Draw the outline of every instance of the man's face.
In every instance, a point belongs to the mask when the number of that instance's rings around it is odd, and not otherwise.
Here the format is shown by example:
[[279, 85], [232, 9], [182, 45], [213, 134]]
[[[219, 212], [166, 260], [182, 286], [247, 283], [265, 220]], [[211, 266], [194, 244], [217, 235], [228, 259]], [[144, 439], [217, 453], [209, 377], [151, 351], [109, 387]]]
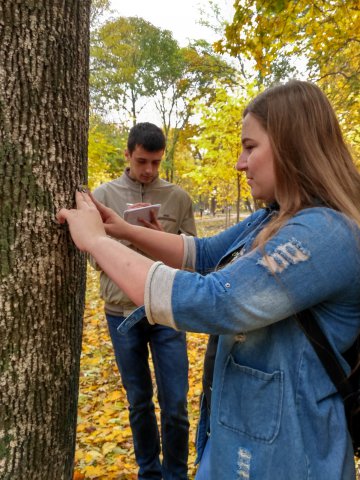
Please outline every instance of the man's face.
[[154, 151], [156, 152], [150, 152], [146, 150], [140, 145], [136, 145], [135, 150], [130, 154], [127, 149], [125, 152], [125, 156], [129, 162], [130, 166], [130, 170], [129, 174], [131, 178], [140, 182], [140, 183], [147, 184], [151, 183], [158, 175], [158, 172], [162, 157], [164, 153], [164, 150]]

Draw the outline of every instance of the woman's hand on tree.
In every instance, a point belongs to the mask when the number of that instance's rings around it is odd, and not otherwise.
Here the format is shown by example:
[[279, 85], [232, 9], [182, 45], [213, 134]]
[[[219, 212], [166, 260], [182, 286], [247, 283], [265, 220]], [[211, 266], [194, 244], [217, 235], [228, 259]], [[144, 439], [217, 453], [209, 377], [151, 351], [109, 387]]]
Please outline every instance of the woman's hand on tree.
[[62, 224], [67, 222], [69, 226], [71, 236], [74, 242], [79, 249], [90, 253], [94, 244], [103, 237], [107, 237], [102, 218], [96, 206], [87, 193], [76, 191], [76, 209], [68, 209], [62, 208], [57, 214], [57, 220]]

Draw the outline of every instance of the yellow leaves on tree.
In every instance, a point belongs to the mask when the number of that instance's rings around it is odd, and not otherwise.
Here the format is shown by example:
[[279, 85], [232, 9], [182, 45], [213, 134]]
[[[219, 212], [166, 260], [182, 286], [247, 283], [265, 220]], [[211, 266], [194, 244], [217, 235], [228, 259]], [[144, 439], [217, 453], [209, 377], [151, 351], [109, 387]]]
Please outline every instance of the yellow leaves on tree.
[[360, 139], [358, 129], [360, 117], [359, 99], [360, 41], [360, 12], [358, 0], [324, 0], [320, 2], [309, 2], [305, 0], [235, 0], [234, 5], [235, 12], [232, 23], [226, 26], [225, 37], [216, 43], [215, 47], [218, 51], [227, 52], [233, 56], [254, 60], [261, 83], [268, 83], [275, 80], [281, 80], [296, 73], [289, 65], [295, 65], [301, 75], [318, 83], [331, 100], [347, 135], [348, 140], [359, 148]]
[[100, 184], [108, 181], [120, 175], [125, 165], [124, 156], [124, 151], [126, 147], [126, 138], [127, 132], [123, 130], [115, 124], [107, 123], [102, 120], [98, 117], [92, 116], [90, 120], [88, 147], [88, 184], [91, 189], [96, 188]]
[[195, 169], [187, 175], [197, 186], [198, 194], [215, 195], [217, 200], [221, 205], [232, 205], [235, 199], [244, 200], [249, 198], [250, 193], [244, 177], [236, 171], [235, 166], [242, 148], [241, 139], [242, 113], [247, 102], [242, 93], [231, 94], [225, 89], [220, 87], [216, 90], [216, 95], [211, 105], [201, 105], [197, 111], [201, 116], [200, 131], [193, 139], [193, 143], [196, 147], [200, 158]]

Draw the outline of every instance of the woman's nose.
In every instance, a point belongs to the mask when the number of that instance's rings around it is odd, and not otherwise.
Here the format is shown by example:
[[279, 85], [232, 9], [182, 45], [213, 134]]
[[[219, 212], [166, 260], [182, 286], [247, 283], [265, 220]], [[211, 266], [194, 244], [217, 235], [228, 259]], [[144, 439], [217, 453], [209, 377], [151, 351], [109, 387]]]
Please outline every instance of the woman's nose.
[[238, 160], [235, 167], [238, 171], [243, 171], [247, 169], [247, 161], [244, 155], [242, 153], [238, 158]]

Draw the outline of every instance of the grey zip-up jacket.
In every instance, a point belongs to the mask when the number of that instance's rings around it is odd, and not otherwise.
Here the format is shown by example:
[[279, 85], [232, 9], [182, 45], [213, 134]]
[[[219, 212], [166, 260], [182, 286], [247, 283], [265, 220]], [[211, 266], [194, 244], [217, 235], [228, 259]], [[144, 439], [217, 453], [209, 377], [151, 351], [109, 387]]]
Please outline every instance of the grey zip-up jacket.
[[[127, 168], [121, 177], [106, 183], [95, 189], [93, 193], [96, 199], [112, 209], [123, 218], [123, 213], [127, 208], [127, 203], [137, 203], [141, 202], [153, 204], [161, 204], [158, 218], [163, 228], [166, 232], [178, 234], [182, 233], [187, 235], [196, 236], [196, 230], [191, 197], [181, 188], [158, 177], [149, 184], [143, 184], [130, 178], [128, 173], [129, 169]], [[105, 273], [101, 271], [100, 276], [100, 293], [101, 297], [105, 302], [105, 312], [114, 315], [129, 315], [136, 307], [128, 297], [109, 278]], [[99, 269], [92, 258], [89, 258], [91, 264], [94, 268]], [[127, 242], [121, 242], [123, 243], [129, 246]]]

